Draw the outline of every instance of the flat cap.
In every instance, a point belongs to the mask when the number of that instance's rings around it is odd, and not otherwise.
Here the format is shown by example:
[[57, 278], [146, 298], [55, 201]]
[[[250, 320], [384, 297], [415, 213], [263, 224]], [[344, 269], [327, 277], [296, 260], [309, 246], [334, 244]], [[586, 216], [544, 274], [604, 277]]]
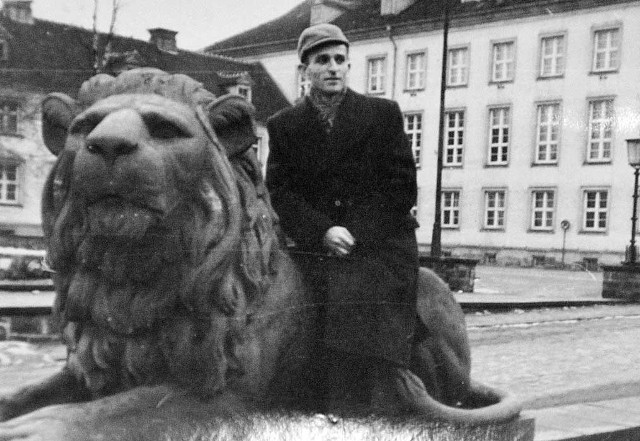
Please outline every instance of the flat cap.
[[298, 41], [298, 46], [297, 50], [300, 61], [303, 61], [306, 55], [313, 49], [325, 44], [332, 43], [349, 45], [349, 41], [338, 26], [328, 23], [316, 24], [305, 29], [301, 34]]

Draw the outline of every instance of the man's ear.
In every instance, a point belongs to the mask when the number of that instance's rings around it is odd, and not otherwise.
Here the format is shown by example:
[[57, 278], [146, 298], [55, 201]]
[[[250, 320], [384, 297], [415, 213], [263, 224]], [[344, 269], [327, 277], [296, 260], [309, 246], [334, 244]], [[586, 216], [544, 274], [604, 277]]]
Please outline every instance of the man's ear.
[[256, 142], [257, 138], [255, 131], [255, 107], [240, 95], [231, 94], [227, 94], [213, 101], [206, 109], [208, 114], [210, 123], [220, 141], [226, 150], [229, 157], [246, 151], [250, 146]]
[[64, 148], [67, 136], [67, 131], [72, 121], [79, 112], [78, 106], [75, 100], [65, 94], [59, 93], [51, 93], [45, 97], [41, 104], [42, 110], [42, 136], [45, 144], [52, 153], [57, 156]]

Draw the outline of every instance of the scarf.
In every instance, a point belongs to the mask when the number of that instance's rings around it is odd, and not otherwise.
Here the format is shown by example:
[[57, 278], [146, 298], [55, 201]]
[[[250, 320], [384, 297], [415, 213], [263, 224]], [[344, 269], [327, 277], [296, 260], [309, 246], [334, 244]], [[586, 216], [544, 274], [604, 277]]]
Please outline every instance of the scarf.
[[341, 91], [341, 92], [333, 94], [327, 94], [312, 88], [308, 96], [309, 99], [314, 108], [318, 111], [318, 116], [323, 127], [328, 134], [333, 126], [333, 123], [339, 107], [346, 93], [346, 88]]

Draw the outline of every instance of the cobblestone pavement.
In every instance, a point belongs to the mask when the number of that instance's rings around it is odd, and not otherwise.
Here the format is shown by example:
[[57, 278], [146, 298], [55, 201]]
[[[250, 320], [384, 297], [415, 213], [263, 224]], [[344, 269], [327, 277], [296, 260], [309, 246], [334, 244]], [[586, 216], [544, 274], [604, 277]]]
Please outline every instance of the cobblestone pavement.
[[637, 371], [640, 364], [640, 305], [573, 308], [554, 310], [475, 315], [466, 317], [472, 348], [472, 377], [476, 380], [508, 390], [524, 399], [530, 408], [613, 398], [621, 396], [640, 395], [640, 376]]
[[10, 340], [8, 341], [0, 341], [0, 394], [13, 390], [21, 385], [40, 380], [53, 374], [62, 367], [65, 356], [65, 348], [57, 342], [50, 342], [38, 344]]

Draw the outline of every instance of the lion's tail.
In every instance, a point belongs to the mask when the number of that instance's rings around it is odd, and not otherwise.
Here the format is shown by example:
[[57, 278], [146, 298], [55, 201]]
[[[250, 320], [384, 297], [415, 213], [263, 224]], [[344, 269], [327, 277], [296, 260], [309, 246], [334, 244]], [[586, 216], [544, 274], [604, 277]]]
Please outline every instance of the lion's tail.
[[500, 422], [515, 418], [522, 409], [522, 403], [510, 394], [476, 382], [471, 379], [471, 355], [464, 315], [460, 306], [456, 301], [447, 284], [432, 271], [421, 268], [418, 281], [417, 300], [418, 323], [414, 342], [411, 371], [402, 369], [397, 380], [400, 390], [407, 394], [408, 404], [415, 411], [435, 419], [466, 424], [483, 424]]
[[403, 384], [398, 384], [401, 390], [406, 391], [409, 399], [405, 401], [413, 412], [423, 416], [430, 420], [437, 420], [455, 424], [474, 425], [497, 424], [517, 418], [523, 407], [523, 403], [513, 395], [509, 393], [472, 381], [469, 392], [468, 400], [460, 407], [448, 406], [431, 397], [426, 391], [422, 382], [416, 375], [405, 369], [399, 369], [399, 374], [396, 381]]

